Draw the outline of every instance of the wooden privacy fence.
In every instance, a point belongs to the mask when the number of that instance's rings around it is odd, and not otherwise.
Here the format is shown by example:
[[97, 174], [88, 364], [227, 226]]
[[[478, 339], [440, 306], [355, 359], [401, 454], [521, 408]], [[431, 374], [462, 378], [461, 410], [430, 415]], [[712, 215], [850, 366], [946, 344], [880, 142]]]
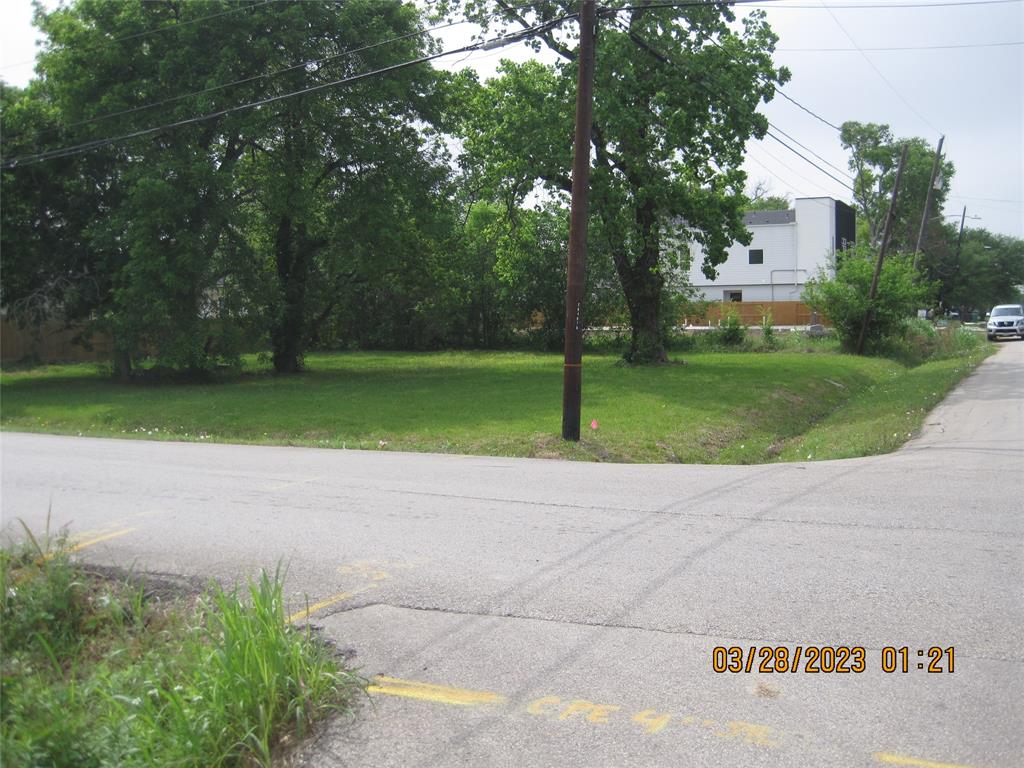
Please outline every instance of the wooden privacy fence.
[[696, 314], [683, 317], [685, 324], [699, 326], [715, 326], [719, 324], [724, 312], [735, 311], [742, 323], [749, 326], [757, 326], [762, 324], [762, 319], [769, 310], [771, 312], [773, 326], [804, 326], [816, 323], [828, 325], [827, 319], [819, 315], [815, 315], [807, 305], [799, 301], [776, 301], [752, 302], [713, 302], [708, 304], [703, 314]]
[[48, 323], [38, 328], [23, 328], [7, 319], [0, 318], [0, 358], [4, 362], [15, 362], [23, 360], [37, 360], [43, 363], [97, 361], [110, 359], [112, 346], [110, 338], [105, 334], [94, 334], [89, 339], [92, 350], [72, 341], [83, 333], [83, 326], [73, 326], [69, 328], [60, 323]]

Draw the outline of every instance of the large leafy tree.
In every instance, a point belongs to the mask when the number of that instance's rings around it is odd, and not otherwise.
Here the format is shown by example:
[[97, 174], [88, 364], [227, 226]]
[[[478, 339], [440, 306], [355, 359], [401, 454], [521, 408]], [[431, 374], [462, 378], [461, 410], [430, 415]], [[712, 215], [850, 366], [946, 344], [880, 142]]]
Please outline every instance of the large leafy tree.
[[[914, 250], [924, 210], [934, 159], [934, 148], [921, 138], [897, 139], [888, 125], [849, 121], [842, 124], [840, 137], [842, 146], [850, 152], [849, 166], [854, 175], [854, 201], [859, 219], [866, 227], [869, 242], [876, 247], [881, 241], [903, 144], [907, 144], [908, 154], [899, 192], [891, 244], [894, 249], [909, 252]], [[955, 171], [953, 163], [942, 158], [933, 192], [931, 212], [941, 211]], [[939, 221], [930, 219], [923, 248], [926, 253], [943, 237]]]
[[947, 225], [946, 232], [947, 237], [941, 248], [936, 248], [936, 257], [931, 266], [931, 274], [940, 283], [939, 300], [944, 308], [959, 310], [963, 317], [973, 309], [982, 314], [996, 304], [1020, 302], [1024, 295], [1024, 240], [991, 232], [983, 228], [970, 228], [965, 230], [958, 248], [957, 227]]
[[[12, 125], [26, 128], [4, 151], [22, 154], [113, 137], [134, 136], [102, 147], [103, 163], [25, 164], [10, 171], [25, 200], [9, 209], [20, 225], [32, 228], [25, 209], [36, 207], [51, 169], [66, 167], [70, 185], [90, 192], [73, 198], [79, 240], [53, 235], [58, 260], [102, 261], [104, 279], [90, 315], [114, 335], [127, 373], [130, 353], [147, 350], [174, 367], [196, 371], [236, 355], [239, 327], [250, 326], [270, 339], [278, 371], [293, 372], [337, 305], [344, 286], [384, 275], [382, 264], [407, 249], [421, 246], [447, 176], [441, 144], [428, 133], [438, 118], [437, 82], [430, 67], [419, 66], [293, 97], [292, 93], [418, 57], [426, 46], [417, 9], [398, 0], [350, 0], [346, 2], [228, 2], [221, 0], [111, 3], [104, 0], [82, 0], [36, 17], [49, 42], [39, 59], [36, 106]], [[41, 247], [39, 237], [18, 247], [18, 263], [30, 264]], [[80, 245], [84, 258], [69, 250]], [[237, 107], [262, 101], [258, 108]]]
[[[218, 290], [224, 271], [219, 261], [222, 239], [234, 207], [234, 175], [239, 161], [253, 139], [253, 113], [228, 112], [211, 119], [179, 124], [200, 115], [217, 112], [266, 94], [266, 82], [256, 77], [274, 64], [275, 47], [269, 32], [275, 28], [275, 8], [268, 4], [103, 2], [99, 0], [82, 0], [49, 13], [37, 11], [36, 22], [49, 39], [36, 68], [66, 127], [63, 137], [41, 136], [42, 147], [98, 141], [160, 126], [178, 125], [103, 147], [110, 159], [108, 183], [117, 190], [119, 199], [88, 239], [88, 248], [117, 250], [121, 263], [106, 265], [110, 288], [96, 314], [99, 324], [114, 335], [122, 373], [127, 373], [129, 354], [148, 348], [163, 363], [196, 372], [219, 359], [231, 359], [236, 351], [229, 345], [231, 321], [224, 292]], [[218, 86], [238, 80], [247, 81], [227, 89]]]
[[[3, 198], [0, 231], [0, 251], [3, 255], [3, 279], [0, 283], [0, 306], [24, 325], [37, 327], [48, 321], [75, 323], [88, 319], [96, 312], [111, 289], [109, 276], [119, 265], [120, 250], [107, 239], [99, 237], [104, 221], [121, 202], [109, 153], [100, 151], [17, 168], [5, 168], [2, 173]], [[0, 146], [4, 158], [28, 155], [38, 151], [41, 137], [62, 138], [60, 114], [43, 81], [34, 81], [25, 90], [0, 84], [0, 111], [3, 121]]]
[[[438, 199], [447, 189], [443, 147], [424, 126], [439, 122], [439, 83], [430, 67], [420, 66], [288, 99], [261, 116], [262, 127], [244, 169], [242, 189], [251, 191], [245, 198], [256, 210], [256, 227], [248, 234], [257, 270], [262, 279], [259, 305], [267, 329], [277, 372], [292, 372], [301, 368], [303, 351], [315, 340], [349, 288], [384, 278], [388, 268], [398, 268], [407, 249], [421, 247], [440, 224]], [[342, 4], [292, 3], [282, 12], [285, 22], [275, 30], [275, 40], [295, 60], [329, 60], [311, 75], [308, 67], [286, 74], [278, 88], [288, 91], [358, 75], [423, 55], [426, 37], [414, 35], [420, 29], [418, 10], [395, 0], [356, 0]], [[358, 55], [336, 55], [360, 48]]]
[[[739, 26], [728, 7], [710, 4], [693, 7], [640, 7], [603, 16], [597, 41], [591, 184], [591, 242], [599, 238], [612, 258], [629, 311], [632, 335], [628, 357], [637, 362], [665, 360], [665, 332], [662, 313], [667, 277], [687, 256], [687, 240], [703, 248], [705, 272], [713, 275], [733, 240], [750, 241], [743, 224], [745, 173], [740, 169], [747, 139], [765, 134], [768, 122], [756, 110], [789, 75], [773, 66], [771, 55], [776, 39], [760, 12], [751, 13]], [[473, 95], [462, 129], [466, 153], [463, 160], [511, 204], [522, 200], [539, 185], [555, 197], [569, 192], [578, 35], [574, 20], [538, 34], [534, 43], [555, 53], [555, 65], [502, 63], [501, 74]], [[523, 7], [500, 0], [441, 1], [441, 10], [460, 9], [493, 32], [534, 26], [574, 13], [578, 2], [549, 0]]]

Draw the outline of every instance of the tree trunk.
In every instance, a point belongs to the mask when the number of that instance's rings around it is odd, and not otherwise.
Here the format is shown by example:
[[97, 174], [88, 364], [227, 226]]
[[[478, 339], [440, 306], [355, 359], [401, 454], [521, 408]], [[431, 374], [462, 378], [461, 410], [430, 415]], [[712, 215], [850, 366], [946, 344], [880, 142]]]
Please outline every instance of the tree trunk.
[[658, 270], [660, 255], [660, 244], [654, 203], [648, 202], [637, 207], [635, 217], [642, 244], [635, 261], [630, 259], [626, 244], [621, 242], [612, 248], [613, 258], [630, 313], [631, 329], [630, 349], [625, 356], [627, 361], [636, 364], [663, 363], [668, 362], [661, 320], [661, 302], [664, 279]]
[[115, 339], [115, 344], [113, 353], [114, 373], [115, 378], [120, 382], [125, 383], [131, 380], [132, 369], [131, 356], [127, 350], [119, 346]]
[[630, 347], [625, 358], [632, 363], [667, 363], [667, 356], [661, 321], [661, 294], [663, 279], [659, 274], [651, 269], [634, 268], [629, 276], [620, 275], [630, 315], [631, 329]]
[[304, 240], [302, 226], [295, 226], [290, 216], [284, 214], [279, 220], [275, 243], [275, 256], [281, 298], [271, 334], [274, 368], [277, 373], [295, 373], [302, 369], [303, 342], [305, 338], [305, 313], [308, 261]]

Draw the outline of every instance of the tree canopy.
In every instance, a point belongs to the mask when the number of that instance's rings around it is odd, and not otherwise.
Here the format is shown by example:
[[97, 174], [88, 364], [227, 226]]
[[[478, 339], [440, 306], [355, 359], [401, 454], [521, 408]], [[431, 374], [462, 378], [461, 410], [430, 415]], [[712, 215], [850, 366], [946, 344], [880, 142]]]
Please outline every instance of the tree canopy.
[[[771, 56], [776, 39], [761, 13], [751, 13], [737, 30], [733, 13], [725, 6], [704, 5], [697, 7], [638, 8], [613, 14], [601, 21], [596, 47], [595, 98], [592, 134], [591, 243], [600, 240], [614, 264], [628, 308], [632, 332], [629, 358], [636, 361], [665, 360], [665, 333], [662, 310], [667, 275], [688, 259], [687, 241], [703, 246], [705, 273], [713, 275], [732, 241], [750, 242], [743, 223], [745, 174], [741, 169], [747, 139], [764, 135], [768, 123], [757, 107], [773, 97], [777, 85], [788, 79], [788, 71], [773, 66]], [[499, 197], [517, 203], [540, 187], [552, 196], [569, 193], [577, 37], [573, 23], [540, 34], [536, 42], [557, 54], [557, 64], [503, 62], [499, 75], [474, 93], [460, 129], [465, 145], [464, 165]], [[551, 1], [520, 8], [503, 3], [472, 0], [439, 4], [446, 11], [460, 9], [490, 30], [528, 28], [572, 14], [576, 3]]]

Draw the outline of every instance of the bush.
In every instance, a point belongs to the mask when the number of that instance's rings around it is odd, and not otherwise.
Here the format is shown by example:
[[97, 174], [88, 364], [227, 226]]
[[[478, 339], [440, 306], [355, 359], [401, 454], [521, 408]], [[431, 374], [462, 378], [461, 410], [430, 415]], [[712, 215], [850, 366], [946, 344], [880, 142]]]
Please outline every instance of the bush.
[[883, 265], [874, 302], [869, 302], [868, 297], [876, 258], [869, 248], [859, 247], [844, 253], [833, 279], [822, 273], [809, 281], [802, 297], [811, 309], [825, 315], [830, 319], [844, 349], [851, 351], [855, 348], [869, 307], [874, 310], [865, 340], [865, 350], [878, 352], [884, 340], [900, 336], [906, 320], [920, 307], [930, 305], [937, 285], [922, 280], [913, 265], [911, 257], [897, 254], [887, 258]]
[[945, 359], [968, 354], [980, 348], [985, 343], [980, 335], [959, 325], [938, 329], [929, 321], [921, 318], [913, 318], [906, 321], [900, 333], [880, 343], [877, 351], [912, 367], [928, 361]]
[[718, 341], [723, 345], [733, 347], [742, 345], [746, 338], [747, 328], [742, 322], [737, 312], [730, 307], [726, 307], [723, 311], [723, 315], [721, 323], [716, 333]]

